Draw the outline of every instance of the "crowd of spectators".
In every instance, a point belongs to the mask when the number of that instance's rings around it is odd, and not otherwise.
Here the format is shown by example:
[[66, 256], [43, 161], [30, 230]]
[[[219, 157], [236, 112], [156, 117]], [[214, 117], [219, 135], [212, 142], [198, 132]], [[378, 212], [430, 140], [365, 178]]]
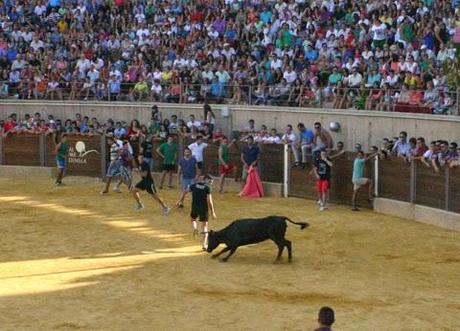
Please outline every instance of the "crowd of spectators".
[[[203, 115], [199, 117], [204, 120], [197, 119], [193, 114], [187, 119], [179, 119], [174, 113], [168, 118], [164, 118], [156, 106], [152, 107], [151, 121], [142, 125], [136, 118], [129, 123], [109, 119], [101, 124], [96, 117], [90, 118], [77, 113], [73, 119], [60, 120], [49, 115], [45, 118], [38, 112], [31, 115], [25, 114], [24, 118], [18, 118], [17, 114], [12, 114], [5, 120], [0, 120], [0, 130], [6, 137], [10, 134], [19, 133], [51, 134], [57, 132], [76, 134], [112, 136], [116, 138], [129, 140], [133, 146], [141, 146], [144, 141], [158, 141], [165, 142], [170, 135], [191, 141], [201, 138], [205, 141], [215, 143], [220, 142], [225, 136], [221, 129], [216, 124], [214, 114], [210, 106], [205, 103]], [[341, 140], [334, 144], [330, 134], [317, 121], [310, 129], [302, 123], [298, 123], [296, 131], [291, 124], [286, 125], [283, 132], [278, 132], [277, 128], [268, 129], [264, 124], [257, 128], [254, 119], [250, 119], [245, 127], [235, 130], [232, 139], [237, 138], [241, 142], [245, 142], [249, 136], [253, 137], [256, 144], [288, 144], [293, 154], [293, 166], [300, 166], [304, 168], [307, 164], [307, 159], [323, 150], [327, 150], [330, 156], [338, 157], [347, 150]], [[403, 131], [397, 137], [389, 138], [383, 138], [381, 147], [371, 146], [369, 153], [378, 152], [382, 159], [396, 157], [409, 162], [418, 160], [428, 167], [432, 167], [437, 173], [441, 167], [456, 167], [460, 165], [460, 146], [455, 142], [450, 142], [443, 140], [432, 141], [428, 144], [423, 137], [408, 137], [407, 132]], [[353, 150], [362, 151], [361, 143], [356, 143]]]
[[407, 1], [277, 0], [271, 1], [253, 0], [175, 1], [133, 0], [50, 0], [12, 1], [2, 1], [0, 14], [0, 96], [25, 99], [50, 98], [113, 100], [151, 99], [172, 102], [221, 102], [315, 106], [327, 101], [337, 108], [361, 108], [391, 110], [397, 102], [422, 107], [437, 113], [450, 113], [456, 98], [450, 94], [456, 92], [458, 78], [456, 42], [460, 36], [460, 12], [456, 1]]

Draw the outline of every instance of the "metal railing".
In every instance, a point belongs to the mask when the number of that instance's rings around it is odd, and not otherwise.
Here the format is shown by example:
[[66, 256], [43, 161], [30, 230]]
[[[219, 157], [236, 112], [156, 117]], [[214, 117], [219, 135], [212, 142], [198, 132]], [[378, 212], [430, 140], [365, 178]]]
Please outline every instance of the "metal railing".
[[201, 103], [280, 106], [339, 109], [371, 110], [454, 115], [460, 115], [460, 91], [450, 91], [443, 87], [430, 90], [422, 90], [398, 88], [385, 89], [379, 88], [370, 88], [363, 85], [359, 87], [345, 87], [337, 86], [315, 87], [307, 85], [288, 85], [284, 84], [264, 85], [221, 84], [216, 82], [208, 84], [198, 84], [170, 83], [154, 84], [146, 81], [137, 83], [108, 81], [94, 83], [73, 81], [60, 84], [54, 87], [44, 84], [22, 82], [15, 84], [0, 81], [0, 99], [39, 100], [72, 100], [150, 102], [183, 103]]

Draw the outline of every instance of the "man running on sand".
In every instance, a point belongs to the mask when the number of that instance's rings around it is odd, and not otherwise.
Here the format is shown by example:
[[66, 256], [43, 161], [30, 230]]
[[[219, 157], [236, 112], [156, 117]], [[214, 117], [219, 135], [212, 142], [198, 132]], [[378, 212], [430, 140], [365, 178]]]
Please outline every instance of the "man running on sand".
[[180, 200], [176, 204], [176, 206], [181, 206], [187, 193], [192, 192], [192, 206], [190, 216], [190, 220], [192, 223], [194, 238], [198, 233], [197, 224], [196, 220], [198, 219], [202, 226], [202, 231], [204, 234], [204, 239], [202, 245], [203, 250], [207, 250], [208, 236], [208, 210], [210, 210], [213, 217], [215, 220], [216, 216], [211, 192], [212, 178], [208, 175], [200, 175], [196, 184], [190, 185], [188, 189], [182, 193]]
[[151, 195], [153, 199], [159, 203], [162, 207], [163, 215], [167, 215], [170, 210], [159, 195], [158, 195], [155, 187], [153, 178], [151, 173], [150, 166], [147, 162], [145, 162], [142, 155], [138, 155], [137, 159], [138, 163], [138, 167], [134, 170], [138, 171], [142, 179], [135, 185], [132, 191], [133, 196], [137, 203], [136, 211], [144, 210], [144, 206], [140, 199], [139, 191], [145, 191]]

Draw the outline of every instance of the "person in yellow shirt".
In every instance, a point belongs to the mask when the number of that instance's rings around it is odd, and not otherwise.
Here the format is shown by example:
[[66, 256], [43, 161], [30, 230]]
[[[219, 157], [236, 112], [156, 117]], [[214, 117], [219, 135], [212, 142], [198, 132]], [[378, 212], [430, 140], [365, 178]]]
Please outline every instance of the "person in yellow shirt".
[[61, 19], [57, 24], [58, 29], [60, 33], [64, 33], [67, 32], [69, 27], [67, 22], [65, 21], [67, 20]]
[[140, 82], [137, 82], [131, 91], [130, 96], [131, 99], [137, 98], [139, 101], [147, 97], [149, 92], [149, 89], [148, 85], [146, 81], [142, 76], [139, 81]]

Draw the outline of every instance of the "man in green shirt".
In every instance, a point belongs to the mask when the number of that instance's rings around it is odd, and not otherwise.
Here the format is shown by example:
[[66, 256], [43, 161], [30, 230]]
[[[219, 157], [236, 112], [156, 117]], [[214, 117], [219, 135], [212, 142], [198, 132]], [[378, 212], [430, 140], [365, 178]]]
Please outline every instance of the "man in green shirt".
[[172, 176], [175, 169], [175, 164], [177, 157], [177, 153], [178, 149], [177, 145], [174, 141], [173, 136], [169, 136], [166, 143], [164, 143], [156, 149], [157, 154], [163, 159], [162, 166], [163, 164], [163, 170], [159, 188], [162, 189], [165, 178], [167, 174], [169, 174], [168, 187], [172, 189]]
[[55, 158], [57, 164], [58, 172], [56, 181], [55, 185], [58, 186], [64, 186], [64, 182], [63, 184], [62, 181], [66, 167], [67, 162], [67, 158], [69, 150], [69, 146], [67, 138], [67, 134], [64, 133], [61, 138], [60, 142], [56, 145], [55, 150], [56, 155]]
[[224, 184], [226, 175], [233, 173], [235, 169], [234, 165], [231, 162], [230, 154], [229, 150], [233, 144], [236, 140], [232, 140], [229, 144], [228, 138], [222, 137], [218, 152], [218, 162], [219, 166], [220, 178], [219, 193], [224, 193]]

